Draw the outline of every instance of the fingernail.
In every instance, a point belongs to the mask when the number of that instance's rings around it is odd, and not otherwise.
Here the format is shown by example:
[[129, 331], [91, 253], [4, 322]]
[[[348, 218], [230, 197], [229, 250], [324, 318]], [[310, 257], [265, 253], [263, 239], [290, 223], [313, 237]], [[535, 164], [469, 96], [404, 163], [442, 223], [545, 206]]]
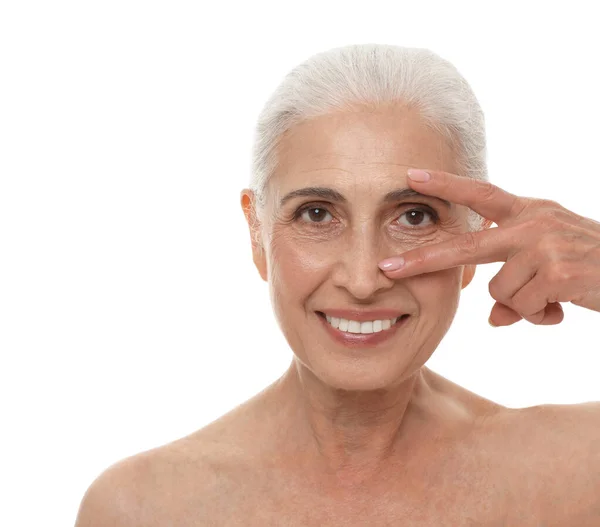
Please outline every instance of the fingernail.
[[383, 260], [378, 265], [382, 270], [387, 271], [391, 271], [399, 269], [404, 265], [404, 258], [400, 257], [395, 258]]
[[409, 169], [407, 172], [410, 179], [414, 181], [421, 182], [425, 182], [429, 180], [430, 180], [431, 176], [429, 173], [423, 170], [417, 169]]
[[492, 323], [491, 318], [491, 316], [488, 320], [489, 325], [493, 327], [499, 327]]

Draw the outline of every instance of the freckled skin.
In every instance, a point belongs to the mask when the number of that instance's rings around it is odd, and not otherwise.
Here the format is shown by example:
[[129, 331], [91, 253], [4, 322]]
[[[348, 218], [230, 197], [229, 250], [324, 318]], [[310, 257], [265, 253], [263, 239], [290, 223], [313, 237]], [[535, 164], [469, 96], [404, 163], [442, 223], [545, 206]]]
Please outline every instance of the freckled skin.
[[[267, 281], [277, 321], [295, 357], [282, 377], [241, 405], [188, 437], [123, 461], [98, 480], [84, 502], [77, 527], [104, 525], [351, 526], [600, 526], [600, 413], [596, 405], [551, 405], [509, 410], [454, 383], [424, 366], [448, 330], [457, 311], [461, 290], [471, 282], [476, 267], [464, 266], [393, 281], [378, 269], [378, 261], [424, 244], [437, 243], [467, 230], [467, 208], [454, 204], [448, 211], [441, 203], [424, 197], [382, 206], [381, 197], [389, 191], [406, 187], [406, 171], [410, 166], [458, 173], [453, 150], [442, 138], [423, 124], [417, 111], [398, 105], [374, 110], [361, 109], [324, 116], [297, 126], [282, 138], [279, 167], [268, 188], [268, 207], [259, 226], [253, 212], [254, 195], [249, 189], [242, 190], [241, 203], [250, 227], [254, 262], [261, 277]], [[412, 315], [391, 341], [377, 350], [348, 351], [328, 337], [314, 311], [328, 308], [396, 308]], [[328, 203], [319, 198], [297, 198], [279, 208], [278, 201], [290, 191], [310, 186], [326, 186], [343, 193], [348, 203]], [[411, 226], [408, 211], [430, 207], [440, 216], [437, 222], [427, 214], [417, 214]], [[314, 209], [294, 217], [299, 208], [312, 202]], [[110, 502], [120, 503], [118, 511], [105, 512]]]

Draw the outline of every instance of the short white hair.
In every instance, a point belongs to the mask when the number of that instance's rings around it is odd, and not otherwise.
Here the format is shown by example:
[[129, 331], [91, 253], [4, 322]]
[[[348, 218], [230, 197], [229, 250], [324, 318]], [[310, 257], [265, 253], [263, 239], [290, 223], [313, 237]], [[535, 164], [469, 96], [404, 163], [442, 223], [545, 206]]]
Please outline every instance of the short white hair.
[[[425, 123], [448, 140], [457, 156], [456, 163], [459, 168], [459, 174], [481, 180], [488, 180], [484, 115], [470, 86], [453, 64], [427, 49], [378, 44], [360, 44], [334, 48], [314, 55], [290, 71], [267, 101], [258, 117], [252, 150], [252, 172], [250, 188], [255, 194], [258, 215], [266, 204], [266, 187], [277, 168], [277, 148], [284, 133], [297, 123], [335, 111], [351, 109], [355, 105], [377, 106], [396, 101], [418, 108]], [[483, 217], [469, 209], [468, 224], [470, 230], [480, 230]]]

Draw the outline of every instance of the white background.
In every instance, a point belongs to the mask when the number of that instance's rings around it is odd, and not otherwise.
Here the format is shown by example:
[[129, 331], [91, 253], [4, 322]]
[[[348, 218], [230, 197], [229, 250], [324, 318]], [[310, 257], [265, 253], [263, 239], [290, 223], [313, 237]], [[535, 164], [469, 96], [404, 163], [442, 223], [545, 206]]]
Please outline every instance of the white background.
[[[253, 128], [263, 103], [290, 69], [316, 52], [346, 44], [370, 42], [427, 47], [453, 62], [470, 82], [484, 110], [487, 122], [490, 179], [515, 194], [552, 199], [580, 214], [600, 220], [598, 204], [599, 37], [590, 2], [470, 2], [285, 2], [29, 1], [4, 1], [0, 10], [0, 388], [2, 409], [0, 525], [72, 525], [83, 493], [95, 477], [116, 460], [188, 435], [252, 396], [283, 373], [293, 357], [271, 311], [267, 287], [253, 266], [247, 228], [239, 202], [239, 191], [248, 184]], [[512, 407], [600, 400], [598, 330], [600, 314], [567, 303], [562, 325], [538, 327], [523, 321], [510, 327], [492, 329], [486, 322], [493, 303], [486, 286], [502, 264], [481, 265], [472, 284], [464, 291], [454, 324], [427, 366], [478, 394]]]

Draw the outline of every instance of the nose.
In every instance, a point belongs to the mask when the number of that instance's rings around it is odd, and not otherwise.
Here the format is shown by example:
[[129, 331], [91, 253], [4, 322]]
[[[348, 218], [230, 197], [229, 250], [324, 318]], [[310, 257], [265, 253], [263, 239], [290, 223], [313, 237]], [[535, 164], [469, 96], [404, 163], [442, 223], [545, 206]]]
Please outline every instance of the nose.
[[336, 286], [345, 288], [355, 299], [364, 300], [372, 298], [380, 291], [393, 287], [395, 281], [386, 276], [377, 265], [379, 261], [393, 254], [389, 245], [376, 235], [365, 229], [360, 232], [352, 234], [340, 254], [337, 255], [337, 260], [333, 274], [333, 281]]

